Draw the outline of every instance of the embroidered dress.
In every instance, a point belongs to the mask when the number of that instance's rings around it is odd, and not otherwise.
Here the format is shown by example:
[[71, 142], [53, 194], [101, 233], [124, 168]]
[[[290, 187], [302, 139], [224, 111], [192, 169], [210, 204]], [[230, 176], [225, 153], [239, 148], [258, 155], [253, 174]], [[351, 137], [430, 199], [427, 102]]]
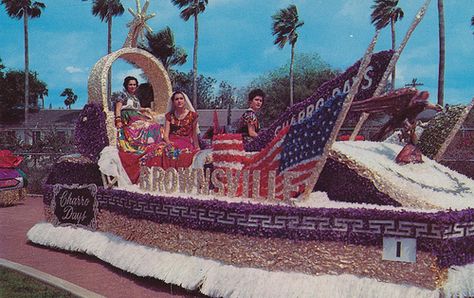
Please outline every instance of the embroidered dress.
[[258, 133], [260, 129], [260, 125], [256, 114], [252, 109], [247, 109], [241, 117], [239, 121], [238, 128], [236, 132], [242, 134], [243, 139], [244, 143], [246, 143], [250, 142], [253, 138], [249, 135], [248, 126], [249, 125], [251, 125], [255, 127], [255, 132], [257, 132]]
[[118, 129], [118, 146], [119, 150], [140, 155], [146, 153], [149, 149], [149, 145], [159, 143], [161, 140], [161, 136], [160, 125], [145, 115], [140, 112], [140, 104], [137, 97], [126, 92], [122, 92], [115, 102], [122, 102], [121, 115], [123, 125], [121, 129]]
[[166, 120], [170, 122], [170, 130], [169, 137], [170, 141], [174, 144], [174, 147], [181, 150], [188, 149], [192, 151], [197, 148], [193, 143], [193, 123], [198, 119], [198, 114], [194, 112], [190, 111], [186, 115], [182, 120], [178, 119], [174, 113], [168, 112], [165, 116]]
[[187, 115], [182, 119], [178, 119], [173, 112], [168, 112], [165, 116], [166, 120], [170, 122], [170, 128], [169, 139], [173, 145], [169, 144], [155, 147], [155, 151], [146, 154], [142, 160], [146, 166], [157, 166], [164, 169], [171, 168], [185, 168], [191, 166], [195, 154], [199, 149], [199, 147], [193, 144], [193, 125], [197, 120], [198, 114], [190, 110]]

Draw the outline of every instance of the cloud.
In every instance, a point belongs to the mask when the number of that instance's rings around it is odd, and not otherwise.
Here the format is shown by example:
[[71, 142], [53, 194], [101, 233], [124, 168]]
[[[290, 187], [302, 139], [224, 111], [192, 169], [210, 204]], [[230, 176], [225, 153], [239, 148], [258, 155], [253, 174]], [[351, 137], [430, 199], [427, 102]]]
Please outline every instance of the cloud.
[[83, 71], [82, 69], [74, 66], [67, 66], [65, 69], [67, 72], [71, 74], [76, 73], [82, 73]]

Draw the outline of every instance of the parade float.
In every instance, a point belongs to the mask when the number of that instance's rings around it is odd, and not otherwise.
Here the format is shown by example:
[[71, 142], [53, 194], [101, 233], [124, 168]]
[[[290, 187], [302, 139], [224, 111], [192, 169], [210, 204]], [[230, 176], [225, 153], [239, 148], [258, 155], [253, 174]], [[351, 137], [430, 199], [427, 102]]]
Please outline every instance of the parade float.
[[27, 192], [26, 190], [27, 182], [26, 175], [18, 168], [24, 158], [14, 155], [11, 151], [7, 150], [0, 150], [0, 207], [11, 206], [20, 203], [25, 200]]
[[[402, 165], [395, 163], [395, 157], [403, 147], [393, 142], [335, 142], [348, 112], [372, 112], [391, 102], [406, 107], [414, 91], [407, 89], [384, 95], [376, 94], [376, 89], [390, 71], [389, 66], [399, 54], [387, 51], [372, 54], [376, 39], [372, 41], [363, 58], [337, 77], [321, 85], [311, 97], [291, 107], [245, 149], [240, 134], [219, 134], [214, 137], [211, 149], [201, 151], [191, 167], [178, 169], [141, 165], [139, 183], [131, 184], [118, 156], [116, 145], [116, 131], [106, 96], [107, 73], [114, 61], [121, 58], [139, 66], [150, 80], [154, 90], [154, 112], [163, 115], [172, 90], [168, 75], [159, 61], [147, 52], [136, 48], [136, 39], [148, 18], [145, 5], [143, 9], [138, 6], [124, 47], [100, 59], [92, 70], [89, 79], [89, 102], [82, 111], [76, 127], [76, 140], [80, 155], [68, 156], [55, 164], [44, 187], [44, 221], [29, 229], [28, 240], [39, 245], [92, 255], [122, 270], [141, 276], [151, 277], [214, 297], [285, 297], [300, 296], [429, 297], [474, 295], [473, 277], [474, 263], [474, 181], [436, 162], [435, 156], [447, 147], [472, 105], [442, 112], [428, 127], [420, 138], [424, 163]], [[449, 124], [440, 126], [439, 119]]]

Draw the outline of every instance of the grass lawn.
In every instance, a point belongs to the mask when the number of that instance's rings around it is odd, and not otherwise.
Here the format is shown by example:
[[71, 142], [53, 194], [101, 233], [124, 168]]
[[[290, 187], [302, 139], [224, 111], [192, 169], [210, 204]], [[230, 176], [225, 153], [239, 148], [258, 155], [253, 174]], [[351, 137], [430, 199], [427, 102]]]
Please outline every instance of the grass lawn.
[[17, 298], [24, 297], [40, 297], [44, 298], [49, 297], [53, 298], [60, 297], [75, 297], [75, 296], [67, 292], [55, 288], [45, 284], [28, 276], [6, 268], [0, 267], [0, 297], [13, 297]]

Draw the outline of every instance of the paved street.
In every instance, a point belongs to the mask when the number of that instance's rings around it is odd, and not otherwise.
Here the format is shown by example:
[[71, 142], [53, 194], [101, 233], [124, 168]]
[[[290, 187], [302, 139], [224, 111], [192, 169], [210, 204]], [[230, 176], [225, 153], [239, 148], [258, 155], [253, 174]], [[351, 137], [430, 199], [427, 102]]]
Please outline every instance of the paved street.
[[22, 204], [11, 207], [0, 208], [0, 258], [13, 262], [28, 266], [72, 283], [78, 286], [107, 297], [193, 297], [200, 294], [189, 292], [176, 286], [172, 286], [151, 278], [141, 278], [114, 268], [96, 258], [85, 255], [55, 250], [29, 243], [26, 237], [27, 231], [36, 223], [43, 220], [43, 204], [41, 196], [30, 197]]

